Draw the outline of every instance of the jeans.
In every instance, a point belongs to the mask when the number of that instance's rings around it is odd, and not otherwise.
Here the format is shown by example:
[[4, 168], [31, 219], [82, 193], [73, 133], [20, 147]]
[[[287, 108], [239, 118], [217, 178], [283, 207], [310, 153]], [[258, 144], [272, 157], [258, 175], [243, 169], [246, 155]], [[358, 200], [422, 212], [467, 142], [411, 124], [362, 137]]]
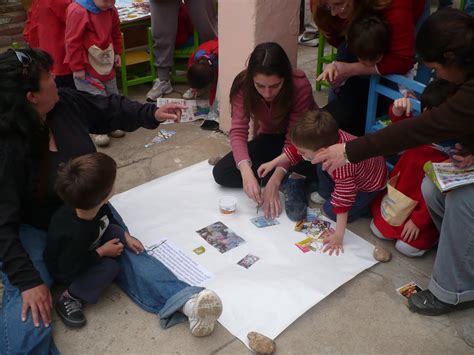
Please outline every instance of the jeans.
[[[119, 287], [138, 305], [146, 311], [159, 314], [161, 328], [167, 328], [188, 319], [179, 311], [186, 302], [194, 295], [200, 292], [204, 288], [191, 286], [177, 279], [171, 271], [158, 260], [144, 252], [138, 255], [125, 248], [123, 254], [118, 259], [121, 271], [116, 281]], [[59, 354], [52, 338], [52, 327], [46, 328], [42, 326], [35, 328], [30, 314], [25, 322], [21, 322], [21, 308], [23, 303], [21, 295], [18, 289], [10, 284], [6, 275], [2, 273], [4, 288], [3, 304], [0, 310], [0, 346], [1, 354]], [[27, 225], [22, 225], [20, 229], [20, 238], [24, 248], [28, 253], [45, 284], [51, 287], [53, 282], [43, 261], [43, 251], [46, 245], [46, 232]], [[123, 221], [110, 204], [115, 220], [124, 225]]]
[[[333, 207], [330, 201], [332, 192], [334, 191], [335, 184], [327, 172], [323, 171], [320, 164], [316, 164], [316, 168], [319, 182], [319, 189], [318, 193], [326, 200], [323, 206], [323, 209], [326, 215], [331, 219], [335, 221], [337, 216], [333, 211]], [[370, 216], [370, 204], [375, 198], [379, 194], [380, 190], [369, 192], [358, 191], [353, 204], [348, 212], [348, 222], [350, 223], [361, 217], [365, 217]]]
[[[36, 354], [40, 355], [53, 354], [59, 354], [52, 338], [52, 329], [51, 325], [47, 328], [41, 325], [37, 329], [33, 324], [30, 311], [25, 322], [21, 321], [21, 312], [23, 301], [19, 289], [12, 285], [5, 274], [1, 273], [4, 289], [2, 306], [0, 309], [0, 352], [5, 355], [14, 354]], [[52, 286], [53, 281], [47, 270], [46, 266], [43, 261], [43, 251], [46, 245], [46, 232], [27, 225], [20, 226], [20, 238], [24, 248], [30, 256], [34, 266], [39, 273], [43, 281], [48, 287]]]
[[429, 179], [425, 178], [422, 184], [422, 192], [430, 214], [440, 234], [438, 248], [432, 274], [428, 289], [440, 300], [446, 303], [455, 304], [474, 300], [474, 185], [469, 185], [455, 189], [445, 194], [441, 193]]

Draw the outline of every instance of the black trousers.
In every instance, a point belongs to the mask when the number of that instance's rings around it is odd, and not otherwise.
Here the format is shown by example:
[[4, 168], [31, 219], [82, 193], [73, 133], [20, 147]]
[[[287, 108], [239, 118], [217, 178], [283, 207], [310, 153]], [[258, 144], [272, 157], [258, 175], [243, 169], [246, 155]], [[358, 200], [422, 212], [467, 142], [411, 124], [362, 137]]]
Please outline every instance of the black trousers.
[[[252, 162], [252, 170], [257, 178], [257, 170], [262, 164], [272, 160], [281, 154], [284, 144], [285, 138], [285, 134], [261, 134], [247, 144], [250, 158]], [[216, 182], [220, 185], [226, 187], [232, 187], [241, 188], [243, 184], [240, 172], [237, 168], [232, 151], [219, 161], [215, 166], [213, 170], [213, 175]], [[310, 162], [302, 161], [290, 170], [309, 177], [307, 178], [313, 181], [317, 180], [315, 167]], [[262, 183], [266, 184], [271, 176], [269, 173]]]
[[[120, 267], [118, 261], [110, 257], [102, 257], [99, 262], [86, 270], [71, 283], [68, 288], [70, 293], [75, 297], [77, 297], [88, 303], [97, 303], [98, 300], [103, 291], [115, 280], [120, 271]], [[119, 238], [121, 243], [126, 247], [124, 232], [122, 228], [114, 224], [110, 224], [102, 236], [101, 245], [115, 238]]]

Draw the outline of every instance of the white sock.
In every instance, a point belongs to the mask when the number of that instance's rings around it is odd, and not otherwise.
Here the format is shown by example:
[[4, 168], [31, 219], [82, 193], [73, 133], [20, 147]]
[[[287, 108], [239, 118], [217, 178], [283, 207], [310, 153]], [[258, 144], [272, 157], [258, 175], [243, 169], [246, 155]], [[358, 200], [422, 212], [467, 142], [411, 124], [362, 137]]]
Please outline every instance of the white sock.
[[189, 317], [193, 314], [192, 313], [195, 303], [195, 297], [193, 296], [192, 298], [187, 301], [183, 307], [182, 306], [181, 312], [188, 317]]

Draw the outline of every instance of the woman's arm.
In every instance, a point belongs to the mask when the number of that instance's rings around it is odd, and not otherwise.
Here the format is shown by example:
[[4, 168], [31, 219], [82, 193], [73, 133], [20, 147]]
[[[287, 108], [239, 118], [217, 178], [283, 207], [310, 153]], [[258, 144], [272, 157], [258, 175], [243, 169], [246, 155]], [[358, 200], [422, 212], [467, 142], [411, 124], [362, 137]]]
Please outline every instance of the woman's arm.
[[43, 282], [37, 270], [35, 269], [31, 260], [24, 248], [19, 236], [19, 229], [21, 221], [22, 212], [21, 199], [22, 189], [27, 189], [27, 176], [25, 175], [26, 153], [23, 147], [24, 143], [19, 140], [9, 139], [0, 139], [0, 261], [3, 263], [2, 270], [7, 276], [11, 284], [19, 289], [21, 292], [43, 284]]
[[105, 134], [113, 131], [119, 129], [130, 132], [135, 130], [141, 127], [149, 129], [155, 129], [159, 123], [168, 119], [179, 121], [181, 114], [181, 110], [187, 107], [176, 104], [168, 104], [158, 108], [153, 104], [144, 104], [130, 100], [126, 97], [119, 95], [111, 95], [107, 96], [93, 95], [85, 92], [69, 90], [63, 90], [60, 92], [61, 98], [61, 104], [67, 106], [67, 111], [80, 118], [89, 129], [90, 133], [97, 134]]

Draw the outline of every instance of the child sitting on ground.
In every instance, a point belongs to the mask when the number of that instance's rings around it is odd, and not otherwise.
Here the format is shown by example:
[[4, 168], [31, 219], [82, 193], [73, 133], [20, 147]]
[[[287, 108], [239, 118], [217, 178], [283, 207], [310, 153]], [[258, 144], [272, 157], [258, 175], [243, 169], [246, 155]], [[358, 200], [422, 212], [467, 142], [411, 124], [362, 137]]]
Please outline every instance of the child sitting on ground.
[[55, 189], [66, 204], [57, 211], [52, 218], [48, 232], [47, 245], [44, 254], [44, 259], [49, 271], [55, 280], [68, 286], [55, 304], [56, 311], [67, 326], [79, 328], [87, 322], [82, 309], [84, 303], [96, 303], [101, 293], [115, 279], [119, 272], [119, 265], [114, 258], [120, 256], [125, 245], [137, 254], [144, 250], [143, 245], [115, 222], [107, 202], [112, 197], [116, 174], [116, 162], [104, 153], [92, 153], [74, 159], [63, 165], [59, 170]]
[[189, 58], [188, 65], [187, 77], [190, 88], [183, 95], [183, 99], [195, 99], [197, 95], [198, 91], [208, 88], [210, 89], [209, 101], [209, 105], [213, 105], [216, 95], [218, 75], [218, 38], [202, 43]]
[[[322, 169], [321, 163], [316, 165], [317, 174], [319, 182], [319, 195], [325, 200], [323, 207], [325, 214], [336, 222], [336, 231], [325, 238], [323, 252], [329, 251], [330, 256], [334, 251], [338, 256], [343, 250], [343, 239], [347, 222], [351, 222], [362, 216], [366, 216], [370, 214], [369, 206], [372, 201], [385, 186], [387, 179], [387, 168], [383, 157], [374, 157], [355, 164], [349, 162], [344, 166], [337, 169], [330, 175]], [[317, 152], [336, 143], [342, 143], [357, 138], [338, 128], [337, 123], [328, 112], [320, 110], [313, 110], [302, 114], [291, 131], [290, 137], [294, 146], [285, 147], [283, 154], [268, 163], [262, 164], [258, 171], [259, 176], [264, 176], [283, 161], [297, 162], [302, 158], [311, 162]]]
[[[55, 305], [55, 309], [66, 325], [73, 327], [80, 327], [87, 323], [82, 309], [84, 303], [95, 303], [104, 289], [113, 281], [120, 272], [117, 259], [126, 247], [138, 254], [144, 250], [142, 243], [134, 238], [115, 220], [107, 201], [112, 195], [117, 170], [115, 161], [105, 154], [96, 152], [70, 160], [59, 169], [56, 185], [56, 192], [67, 204], [56, 211], [50, 224], [44, 258], [47, 268], [55, 280], [67, 286]], [[207, 336], [213, 331], [216, 322], [222, 312], [222, 302], [214, 291], [203, 289], [190, 296], [179, 311], [188, 317], [191, 332], [195, 337]], [[165, 272], [172, 273], [167, 268]], [[165, 328], [171, 325], [161, 325]], [[157, 293], [156, 297], [163, 298]], [[174, 300], [178, 303], [182, 300]]]
[[[423, 166], [427, 161], [438, 162], [446, 160], [447, 156], [432, 145], [427, 145], [410, 149], [403, 153], [390, 174], [388, 190], [380, 194], [373, 202], [371, 206], [373, 217], [370, 227], [374, 235], [382, 239], [396, 239], [395, 247], [400, 253], [411, 257], [422, 256], [437, 243], [439, 236], [437, 229], [431, 219], [422, 194], [421, 187], [424, 176]], [[440, 79], [432, 82], [427, 86], [420, 98], [422, 110], [429, 110], [440, 105], [456, 92], [458, 86], [445, 80]], [[411, 101], [406, 98], [396, 99], [389, 112], [390, 119], [394, 122], [411, 116]]]
[[[65, 61], [72, 69], [75, 85], [78, 90], [100, 95], [119, 94], [116, 81], [114, 65], [121, 66], [122, 43], [119, 16], [114, 4], [116, 0], [76, 0], [67, 8], [65, 38], [66, 54]], [[106, 134], [93, 136], [97, 146], [105, 146], [110, 143], [110, 139]], [[124, 131], [118, 130], [108, 134], [116, 138], [125, 136]]]

